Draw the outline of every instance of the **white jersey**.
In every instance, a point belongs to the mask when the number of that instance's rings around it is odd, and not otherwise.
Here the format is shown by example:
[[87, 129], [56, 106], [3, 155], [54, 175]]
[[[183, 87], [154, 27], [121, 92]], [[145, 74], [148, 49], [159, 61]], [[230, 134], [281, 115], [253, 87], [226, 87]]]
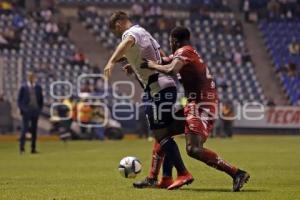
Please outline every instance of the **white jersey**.
[[160, 46], [156, 40], [152, 37], [150, 33], [143, 28], [138, 25], [134, 25], [123, 33], [122, 40], [123, 40], [128, 36], [132, 36], [135, 40], [135, 44], [129, 49], [125, 55], [128, 61], [140, 82], [143, 84], [145, 89], [149, 85], [151, 94], [156, 94], [161, 90], [168, 87], [176, 86], [174, 79], [170, 76], [159, 74], [158, 80], [148, 85], [148, 81], [150, 76], [159, 73], [156, 71], [139, 67], [143, 63], [143, 59], [147, 59], [150, 60], [158, 62], [156, 63], [161, 63], [161, 58], [159, 50]]

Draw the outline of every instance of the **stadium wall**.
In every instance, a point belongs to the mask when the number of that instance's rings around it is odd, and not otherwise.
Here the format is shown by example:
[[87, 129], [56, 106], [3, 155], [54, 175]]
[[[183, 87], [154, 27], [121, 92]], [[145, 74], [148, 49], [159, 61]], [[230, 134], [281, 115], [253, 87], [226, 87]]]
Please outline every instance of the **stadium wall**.
[[275, 107], [264, 107], [260, 108], [256, 107], [255, 109], [253, 106], [252, 110], [248, 110], [246, 114], [242, 111], [238, 119], [235, 120], [234, 123], [235, 132], [239, 133], [248, 134], [246, 133], [253, 134], [300, 134], [300, 107], [284, 106], [277, 106]]

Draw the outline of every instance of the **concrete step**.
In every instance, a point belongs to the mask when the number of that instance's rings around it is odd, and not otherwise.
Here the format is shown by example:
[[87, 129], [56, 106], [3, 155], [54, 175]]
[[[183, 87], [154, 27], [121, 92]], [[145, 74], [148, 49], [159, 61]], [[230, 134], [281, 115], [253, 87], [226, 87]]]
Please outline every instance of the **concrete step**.
[[244, 30], [246, 37], [246, 44], [249, 48], [252, 59], [255, 66], [255, 71], [258, 79], [262, 86], [265, 96], [273, 99], [277, 105], [287, 105], [288, 103], [284, 92], [279, 79], [275, 72], [268, 54], [265, 47], [263, 40], [258, 29], [257, 24], [244, 23]]

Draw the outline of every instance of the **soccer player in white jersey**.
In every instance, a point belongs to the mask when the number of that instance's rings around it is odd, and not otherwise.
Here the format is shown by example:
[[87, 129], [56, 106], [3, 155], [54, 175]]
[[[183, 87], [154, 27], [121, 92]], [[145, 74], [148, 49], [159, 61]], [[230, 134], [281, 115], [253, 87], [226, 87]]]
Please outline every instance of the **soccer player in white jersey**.
[[[177, 144], [170, 135], [168, 128], [170, 127], [173, 121], [172, 110], [172, 106], [176, 103], [177, 92], [175, 80], [171, 77], [148, 69], [142, 68], [143, 59], [146, 59], [161, 63], [160, 45], [158, 43], [146, 30], [138, 25], [134, 25], [129, 18], [127, 14], [121, 11], [114, 12], [109, 20], [109, 29], [117, 36], [122, 37], [122, 40], [110, 58], [104, 69], [104, 74], [108, 79], [112, 74], [112, 70], [118, 61], [125, 56], [129, 63], [137, 78], [142, 85], [146, 95], [146, 101], [151, 102], [152, 106], [146, 106], [145, 112], [149, 122], [150, 127], [153, 131], [156, 142], [154, 146], [153, 152], [158, 152], [157, 148], [161, 149], [161, 155], [153, 154], [151, 168], [149, 176], [143, 181], [138, 183], [134, 183], [134, 187], [157, 187], [157, 182], [158, 170], [160, 167], [164, 155], [168, 156], [177, 170], [178, 176], [184, 179], [183, 184], [188, 184], [193, 181], [193, 177], [187, 170], [182, 160]], [[165, 185], [162, 180], [158, 185]]]

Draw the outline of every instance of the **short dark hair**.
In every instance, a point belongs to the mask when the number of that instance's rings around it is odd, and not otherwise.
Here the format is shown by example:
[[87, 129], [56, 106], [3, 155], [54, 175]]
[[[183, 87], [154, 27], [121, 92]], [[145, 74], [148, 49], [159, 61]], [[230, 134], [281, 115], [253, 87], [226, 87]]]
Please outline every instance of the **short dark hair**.
[[110, 16], [109, 21], [109, 27], [110, 29], [114, 29], [115, 27], [116, 22], [120, 20], [128, 20], [130, 19], [128, 15], [125, 12], [121, 11], [117, 11], [115, 12]]
[[190, 39], [190, 32], [188, 28], [182, 26], [178, 26], [174, 28], [173, 28], [171, 32], [171, 37], [176, 39], [177, 41], [181, 43], [182, 42], [189, 41]]

